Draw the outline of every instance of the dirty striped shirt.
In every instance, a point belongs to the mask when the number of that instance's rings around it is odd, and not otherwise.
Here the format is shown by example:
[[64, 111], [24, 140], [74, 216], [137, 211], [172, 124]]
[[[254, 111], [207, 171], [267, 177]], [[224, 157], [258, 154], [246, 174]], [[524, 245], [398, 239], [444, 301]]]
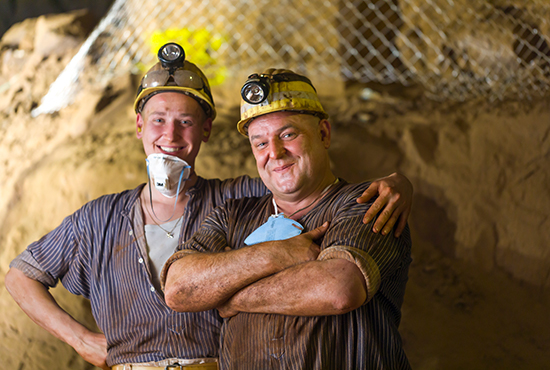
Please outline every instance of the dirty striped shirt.
[[[196, 313], [177, 313], [169, 308], [153, 284], [145, 240], [142, 213], [139, 208], [139, 196], [144, 184], [137, 188], [120, 193], [103, 196], [86, 204], [78, 211], [64, 219], [61, 225], [31, 245], [9, 265], [22, 271], [29, 277], [39, 281], [49, 287], [54, 287], [59, 280], [67, 290], [90, 300], [93, 315], [99, 327], [106, 336], [108, 348], [107, 364], [136, 363], [159, 361], [169, 358], [193, 358], [218, 357], [220, 329], [222, 322], [216, 310]], [[210, 211], [230, 198], [263, 195], [267, 191], [261, 180], [245, 176], [232, 180], [208, 180], [199, 178], [195, 186], [188, 190], [189, 200], [184, 212], [179, 241], [183, 242], [195, 232]]]
[[[385, 236], [371, 232], [374, 224], [363, 225], [362, 218], [372, 203], [358, 204], [356, 200], [367, 188], [370, 183], [348, 184], [341, 179], [305, 216], [298, 220], [304, 227], [304, 232], [320, 226], [326, 221], [330, 221], [330, 225], [320, 245], [322, 251], [318, 259], [345, 258], [356, 264], [364, 275], [367, 286], [368, 299], [361, 307], [346, 314], [328, 316], [310, 317], [248, 313], [242, 312], [231, 318], [225, 320], [222, 328], [220, 353], [221, 369], [322, 369], [349, 370], [364, 369], [410, 369], [409, 363], [403, 348], [398, 328], [401, 318], [401, 310], [411, 259], [411, 241], [408, 225], [399, 238], [395, 238], [392, 232]], [[228, 246], [234, 249], [244, 247], [244, 239], [253, 231], [264, 223], [273, 212], [271, 194], [260, 198], [250, 198], [228, 201], [225, 206], [218, 208], [207, 218], [198, 232], [169, 260], [168, 264], [192, 252], [222, 252]]]

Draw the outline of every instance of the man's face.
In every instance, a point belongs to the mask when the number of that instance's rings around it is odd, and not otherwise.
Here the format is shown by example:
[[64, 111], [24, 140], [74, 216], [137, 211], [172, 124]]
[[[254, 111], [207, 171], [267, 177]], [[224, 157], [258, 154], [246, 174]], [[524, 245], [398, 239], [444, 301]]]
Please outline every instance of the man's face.
[[201, 143], [208, 141], [211, 130], [212, 120], [206, 116], [198, 102], [194, 99], [184, 94], [175, 92], [163, 92], [154, 96], [146, 103], [142, 112], [138, 113], [136, 123], [137, 137], [142, 139], [144, 150], [147, 156], [154, 153], [162, 153], [179, 157], [193, 167], [195, 159], [199, 151]]
[[277, 112], [261, 116], [253, 120], [248, 127], [248, 133], [260, 176], [265, 184], [274, 194], [278, 198], [292, 200], [299, 200], [317, 190], [320, 185], [330, 173], [329, 159], [327, 150], [330, 145], [330, 123], [326, 120], [321, 120], [315, 116], [290, 112]]

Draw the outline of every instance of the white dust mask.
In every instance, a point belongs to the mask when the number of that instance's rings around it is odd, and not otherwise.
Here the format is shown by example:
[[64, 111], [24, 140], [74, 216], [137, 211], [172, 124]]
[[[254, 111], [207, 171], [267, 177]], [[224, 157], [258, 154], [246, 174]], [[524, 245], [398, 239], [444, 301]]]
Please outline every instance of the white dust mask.
[[182, 183], [189, 178], [191, 170], [191, 166], [186, 162], [178, 157], [161, 153], [155, 153], [148, 156], [146, 160], [147, 164], [147, 170], [150, 183], [163, 195], [169, 198], [175, 197], [184, 188]]

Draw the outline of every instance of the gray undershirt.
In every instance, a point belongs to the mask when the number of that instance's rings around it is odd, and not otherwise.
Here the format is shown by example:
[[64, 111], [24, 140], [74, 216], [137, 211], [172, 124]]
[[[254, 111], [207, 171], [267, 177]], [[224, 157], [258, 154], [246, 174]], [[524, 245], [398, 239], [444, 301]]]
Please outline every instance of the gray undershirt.
[[[163, 266], [170, 256], [174, 253], [178, 243], [181, 227], [181, 222], [182, 216], [181, 218], [162, 224], [162, 228], [155, 224], [149, 224], [144, 226], [146, 243], [149, 257], [153, 283], [158, 292], [162, 294], [160, 282], [160, 275]], [[173, 233], [173, 238], [168, 237], [166, 231]]]

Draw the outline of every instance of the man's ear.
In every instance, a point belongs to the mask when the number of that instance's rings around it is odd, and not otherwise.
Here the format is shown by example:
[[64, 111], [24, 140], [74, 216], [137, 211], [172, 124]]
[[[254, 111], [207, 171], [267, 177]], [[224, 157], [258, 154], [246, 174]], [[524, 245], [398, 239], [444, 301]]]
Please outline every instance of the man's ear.
[[326, 119], [321, 119], [319, 122], [319, 128], [321, 136], [321, 140], [322, 140], [326, 149], [330, 148], [331, 136], [331, 126], [330, 122]]
[[143, 128], [144, 124], [143, 119], [141, 113], [138, 113], [136, 117], [136, 135], [138, 139], [141, 139], [143, 136]]
[[203, 139], [202, 137], [203, 142], [208, 142], [212, 129], [212, 119], [210, 118], [208, 118], [204, 121], [203, 126]]

